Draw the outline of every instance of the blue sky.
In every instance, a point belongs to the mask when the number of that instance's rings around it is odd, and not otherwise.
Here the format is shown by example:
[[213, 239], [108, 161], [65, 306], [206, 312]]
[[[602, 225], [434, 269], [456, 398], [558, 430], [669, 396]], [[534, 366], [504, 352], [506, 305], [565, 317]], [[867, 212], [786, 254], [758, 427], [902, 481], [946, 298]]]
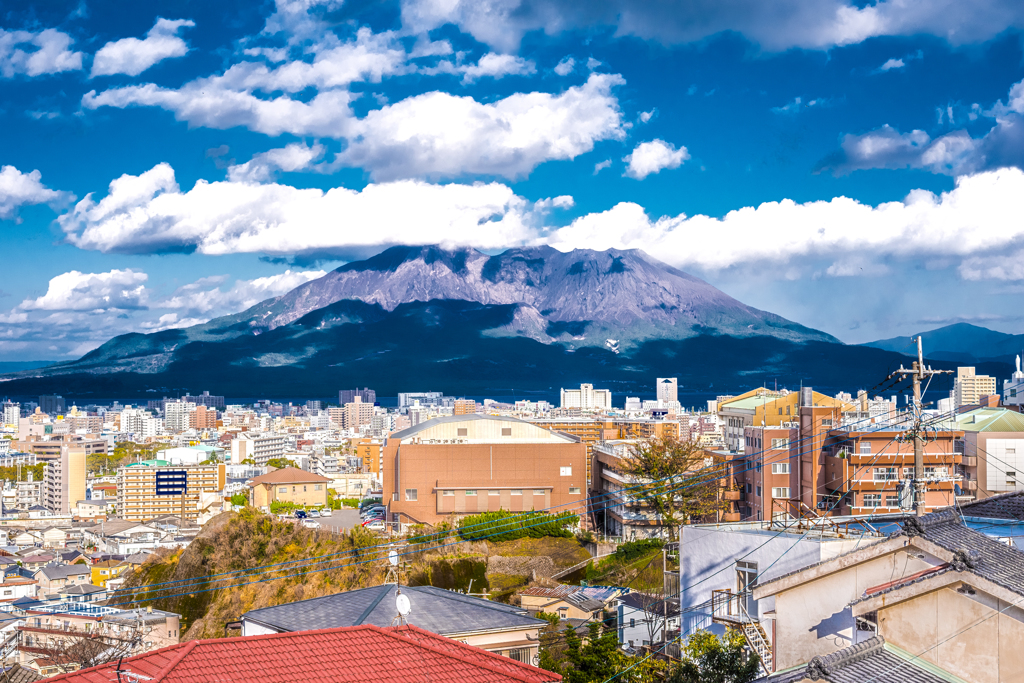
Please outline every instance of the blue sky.
[[1024, 4], [1007, 0], [849, 3], [842, 0], [577, 2], [562, 0], [281, 0], [260, 3], [125, 2], [7, 3], [0, 5], [0, 210], [6, 276], [0, 287], [0, 360], [74, 358], [117, 334], [186, 325], [243, 309], [353, 259], [398, 243], [470, 246], [488, 251], [541, 242], [560, 248], [641, 248], [749, 303], [856, 343], [965, 320], [1009, 332], [1024, 332], [1024, 50]]

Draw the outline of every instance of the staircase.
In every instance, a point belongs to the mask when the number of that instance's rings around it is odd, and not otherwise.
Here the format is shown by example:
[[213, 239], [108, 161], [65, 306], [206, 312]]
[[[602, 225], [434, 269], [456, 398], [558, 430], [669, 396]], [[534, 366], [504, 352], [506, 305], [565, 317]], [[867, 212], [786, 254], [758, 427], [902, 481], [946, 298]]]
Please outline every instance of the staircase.
[[714, 622], [737, 628], [742, 629], [749, 648], [759, 656], [761, 668], [765, 676], [770, 675], [773, 671], [773, 656], [772, 647], [763, 628], [756, 617], [749, 614], [747, 608], [747, 599], [750, 592], [735, 592], [725, 589], [717, 589], [712, 591], [712, 618]]
[[759, 657], [762, 670], [765, 676], [770, 675], [773, 670], [773, 655], [771, 646], [768, 642], [766, 633], [758, 621], [751, 621], [743, 625], [743, 631], [749, 646]]

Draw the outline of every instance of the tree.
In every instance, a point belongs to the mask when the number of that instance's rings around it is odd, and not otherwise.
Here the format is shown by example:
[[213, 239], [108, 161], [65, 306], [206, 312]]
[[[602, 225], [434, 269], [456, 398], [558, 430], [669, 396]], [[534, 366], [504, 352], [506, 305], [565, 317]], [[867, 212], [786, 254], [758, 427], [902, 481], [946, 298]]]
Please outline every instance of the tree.
[[719, 495], [718, 479], [728, 475], [728, 467], [724, 460], [705, 451], [695, 442], [679, 440], [671, 436], [664, 435], [646, 439], [630, 446], [630, 453], [620, 459], [616, 469], [629, 481], [629, 497], [652, 508], [668, 531], [669, 541], [675, 541], [678, 526], [690, 520], [702, 518], [725, 508], [727, 504]]
[[248, 497], [243, 493], [234, 494], [230, 497], [230, 501], [232, 505], [240, 506], [244, 506], [248, 504]]
[[[567, 625], [563, 633], [557, 633], [557, 621], [542, 630], [553, 629], [555, 633], [542, 634], [541, 643], [541, 667], [558, 674], [562, 675], [564, 683], [592, 683], [604, 681], [628, 666], [628, 658], [619, 650], [617, 634], [614, 629], [603, 630], [601, 624], [592, 621], [588, 626], [589, 631], [586, 639], [582, 638], [571, 625]], [[544, 648], [546, 637], [548, 646]]]
[[100, 665], [139, 653], [142, 647], [144, 637], [153, 627], [144, 627], [140, 620], [127, 624], [100, 621], [93, 628], [87, 629], [80, 625], [60, 627], [52, 626], [22, 628], [22, 645], [39, 658], [45, 659], [65, 673]]
[[290, 467], [295, 467], [295, 463], [287, 458], [272, 458], [267, 461], [266, 466], [278, 469], [282, 469]]
[[748, 653], [744, 636], [741, 632], [731, 628], [724, 636], [719, 637], [707, 631], [698, 631], [688, 639], [682, 651], [682, 662], [669, 673], [666, 683], [748, 683], [758, 676], [759, 668], [759, 659], [756, 654]]

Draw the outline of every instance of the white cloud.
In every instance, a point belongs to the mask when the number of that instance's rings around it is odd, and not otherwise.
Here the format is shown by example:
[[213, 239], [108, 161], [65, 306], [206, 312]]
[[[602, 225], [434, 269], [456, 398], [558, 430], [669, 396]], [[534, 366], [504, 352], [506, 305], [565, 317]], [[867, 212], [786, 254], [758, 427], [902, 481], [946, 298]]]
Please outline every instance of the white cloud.
[[275, 0], [275, 11], [266, 22], [263, 33], [271, 35], [284, 34], [290, 43], [297, 43], [308, 40], [319, 40], [323, 38], [326, 25], [322, 17], [323, 14], [340, 9], [344, 0]]
[[593, 74], [584, 85], [570, 88], [558, 95], [537, 92], [515, 94], [493, 103], [483, 104], [469, 97], [458, 97], [442, 92], [434, 92], [412, 97], [371, 112], [351, 124], [353, 138], [340, 156], [344, 164], [368, 169], [375, 180], [409, 177], [455, 177], [465, 174], [484, 174], [515, 178], [527, 176], [539, 163], [551, 160], [571, 159], [592, 150], [595, 141], [624, 138], [621, 114], [611, 88], [624, 82], [619, 75]]
[[566, 56], [555, 66], [554, 71], [558, 76], [566, 76], [571, 73], [572, 73], [575, 67], [575, 59], [571, 56]]
[[678, 168], [685, 160], [689, 159], [689, 153], [685, 147], [676, 148], [671, 144], [659, 139], [648, 142], [643, 142], [636, 147], [631, 154], [623, 158], [628, 165], [624, 175], [638, 180], [642, 180], [651, 174], [658, 173], [662, 170]]
[[603, 62], [594, 58], [595, 57], [589, 57], [587, 61], [587, 70], [593, 71], [603, 65]]
[[573, 197], [569, 195], [562, 195], [551, 198], [542, 199], [534, 203], [534, 209], [539, 212], [547, 212], [554, 208], [563, 209], [571, 208], [575, 205], [575, 201]]
[[178, 35], [180, 28], [196, 26], [192, 20], [171, 20], [159, 18], [143, 40], [132, 37], [106, 43], [95, 55], [90, 77], [118, 74], [136, 76], [163, 60], [184, 56], [188, 51], [188, 46]]
[[787, 104], [780, 107], [773, 107], [772, 111], [776, 113], [785, 114], [794, 114], [799, 112], [804, 109], [816, 107], [827, 106], [830, 101], [826, 98], [815, 98], [805, 102], [802, 97], [797, 96]]
[[638, 204], [623, 202], [604, 212], [584, 215], [551, 235], [548, 243], [561, 250], [576, 249], [640, 248], [676, 266], [715, 270], [756, 263], [771, 264], [772, 272], [782, 273], [787, 263], [817, 257], [837, 259], [834, 275], [851, 273], [842, 263], [856, 255], [865, 262], [880, 263], [886, 258], [945, 257], [962, 260], [964, 276], [1003, 277], [985, 266], [992, 252], [1003, 258], [1014, 244], [1024, 245], [1024, 225], [1016, 217], [1024, 214], [1024, 172], [1011, 167], [958, 178], [955, 189], [940, 195], [915, 189], [901, 202], [889, 202], [873, 207], [845, 197], [800, 204], [787, 199], [731, 211], [721, 219], [700, 215], [668, 216], [652, 220]]
[[878, 68], [880, 72], [884, 72], [896, 69], [901, 69], [906, 66], [903, 59], [891, 58]]
[[514, 55], [487, 53], [478, 60], [477, 64], [466, 67], [463, 72], [463, 83], [469, 83], [483, 77], [488, 77], [499, 79], [505, 76], [514, 75], [524, 76], [536, 74], [536, 66], [533, 62]]
[[0, 168], [0, 219], [6, 220], [16, 218], [18, 211], [21, 207], [46, 203], [56, 208], [74, 200], [74, 196], [70, 193], [52, 190], [41, 183], [41, 174], [37, 169], [25, 174], [21, 172], [13, 166], [7, 165]]
[[69, 50], [73, 40], [69, 35], [55, 29], [45, 29], [39, 32], [21, 31], [6, 31], [0, 28], [0, 73], [6, 78], [11, 78], [17, 75], [25, 75], [32, 77], [69, 71], [81, 70], [83, 53]]
[[602, 170], [611, 166], [612, 162], [610, 159], [607, 159], [602, 161], [595, 164], [593, 174], [596, 175]]
[[242, 164], [233, 165], [228, 168], [228, 179], [234, 182], [244, 182], [259, 183], [271, 180], [275, 177], [279, 171], [292, 172], [309, 169], [313, 163], [325, 153], [325, 147], [317, 142], [311, 147], [303, 143], [292, 143], [283, 148], [275, 149], [255, 155], [250, 161]]
[[890, 71], [904, 69], [910, 62], [924, 58], [923, 51], [919, 50], [915, 53], [911, 53], [901, 58], [890, 58], [877, 69], [873, 73], [884, 73]]
[[[225, 291], [218, 286], [225, 282], [225, 277], [204, 278], [179, 288], [172, 296], [155, 304], [157, 308], [183, 309], [191, 319], [200, 321], [221, 315], [243, 311], [260, 302], [270, 298], [280, 296], [309, 281], [326, 275], [326, 270], [296, 271], [287, 270], [283, 273], [249, 280], [237, 280], [229, 290]], [[165, 320], [161, 319], [160, 325], [185, 326], [174, 313], [174, 318]]]
[[148, 277], [146, 273], [129, 269], [115, 270], [102, 273], [84, 273], [72, 270], [50, 279], [46, 294], [38, 298], [25, 300], [17, 307], [24, 311], [38, 310], [57, 311], [80, 311], [146, 308], [148, 293], [144, 285]]
[[59, 220], [69, 242], [84, 249], [123, 253], [145, 253], [194, 250], [206, 254], [257, 253], [284, 255], [316, 253], [399, 244], [447, 243], [490, 249], [521, 243], [531, 237], [529, 203], [502, 183], [435, 185], [419, 181], [372, 184], [359, 191], [339, 187], [330, 190], [300, 189], [284, 185], [200, 181], [190, 190], [182, 193], [168, 164], [160, 164], [139, 176], [126, 175], [111, 182], [107, 196], [96, 202], [90, 194]]
[[658, 113], [656, 108], [650, 111], [646, 112], [641, 112], [638, 117], [639, 121], [642, 123], [647, 123]]
[[691, 43], [725, 31], [739, 32], [768, 51], [783, 51], [793, 47], [819, 49], [858, 43], [872, 37], [923, 34], [937, 35], [955, 45], [985, 41], [1013, 27], [1024, 27], [1024, 8], [1018, 0], [980, 0], [970, 3], [948, 0], [929, 2], [886, 0], [864, 4], [846, 0], [726, 0], [716, 3], [695, 3], [688, 0], [669, 0], [662, 2], [636, 2], [632, 0], [609, 0], [605, 2], [580, 2], [573, 0], [406, 0], [402, 4], [402, 22], [407, 29], [421, 33], [452, 22], [484, 43], [506, 52], [516, 51], [525, 33], [540, 30], [550, 35], [573, 29], [606, 26], [614, 27], [617, 36], [633, 36], [666, 44]]

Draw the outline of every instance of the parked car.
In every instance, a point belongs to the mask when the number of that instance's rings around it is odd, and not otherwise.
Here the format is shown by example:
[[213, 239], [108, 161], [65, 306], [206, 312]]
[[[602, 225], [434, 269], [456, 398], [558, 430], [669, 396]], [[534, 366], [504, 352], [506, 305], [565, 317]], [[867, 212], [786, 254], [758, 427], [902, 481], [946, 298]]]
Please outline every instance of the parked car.
[[319, 522], [314, 521], [310, 519], [303, 519], [301, 523], [304, 527], [312, 529], [318, 529], [322, 527]]
[[318, 510], [314, 509], [309, 511], [308, 512], [308, 516], [312, 518], [315, 518], [320, 517], [320, 513]]
[[382, 519], [386, 516], [386, 512], [383, 510], [378, 510], [367, 514], [362, 517], [363, 520]]
[[374, 531], [386, 531], [386, 525], [383, 520], [377, 519], [371, 519], [366, 521], [362, 524], [363, 528]]
[[301, 519], [306, 519], [307, 515], [307, 511], [300, 509], [296, 510], [295, 511], [295, 517], [298, 519], [303, 520]]
[[382, 513], [386, 511], [386, 507], [382, 505], [378, 506], [370, 507], [361, 512], [361, 516], [365, 517], [366, 516], [372, 514], [378, 513], [378, 512]]
[[325, 517], [332, 516], [332, 512], [331, 508], [325, 508], [320, 511], [320, 516]]

